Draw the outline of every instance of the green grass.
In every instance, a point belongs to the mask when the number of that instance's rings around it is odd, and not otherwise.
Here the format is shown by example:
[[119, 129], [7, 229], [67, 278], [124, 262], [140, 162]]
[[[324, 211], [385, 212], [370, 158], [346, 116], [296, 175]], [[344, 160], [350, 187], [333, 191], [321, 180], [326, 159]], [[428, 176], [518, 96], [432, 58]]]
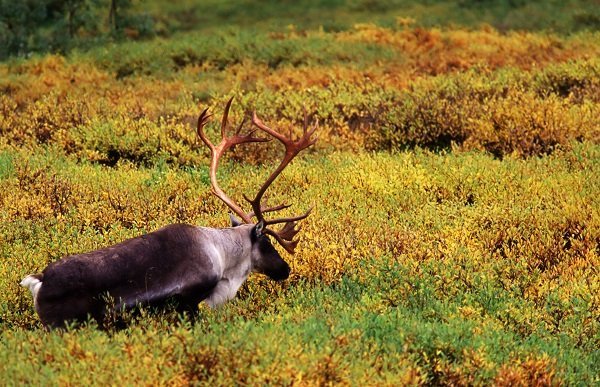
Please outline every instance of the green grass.
[[253, 1], [187, 1], [172, 3], [166, 6], [160, 2], [155, 2], [146, 9], [159, 20], [168, 30], [218, 30], [231, 25], [270, 30], [285, 29], [291, 24], [303, 29], [313, 29], [321, 27], [328, 31], [338, 31], [350, 28], [356, 23], [375, 23], [392, 27], [400, 17], [415, 19], [417, 24], [424, 27], [459, 25], [478, 27], [483, 24], [489, 24], [504, 30], [516, 29], [527, 30], [556, 30], [560, 32], [569, 32], [585, 28], [594, 29], [599, 27], [599, 13], [593, 3], [582, 1], [517, 1], [495, 0], [481, 2], [468, 0], [456, 2], [435, 0], [423, 3], [403, 0], [381, 2], [369, 0], [329, 0], [275, 1], [271, 0]]

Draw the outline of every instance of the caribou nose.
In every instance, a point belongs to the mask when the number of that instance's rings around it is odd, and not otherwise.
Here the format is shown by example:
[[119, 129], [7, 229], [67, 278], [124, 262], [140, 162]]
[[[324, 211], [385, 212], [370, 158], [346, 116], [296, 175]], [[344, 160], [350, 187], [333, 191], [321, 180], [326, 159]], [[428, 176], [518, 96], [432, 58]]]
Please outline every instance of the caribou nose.
[[282, 281], [287, 279], [288, 278], [291, 271], [290, 267], [286, 262], [275, 274], [272, 278], [277, 281]]

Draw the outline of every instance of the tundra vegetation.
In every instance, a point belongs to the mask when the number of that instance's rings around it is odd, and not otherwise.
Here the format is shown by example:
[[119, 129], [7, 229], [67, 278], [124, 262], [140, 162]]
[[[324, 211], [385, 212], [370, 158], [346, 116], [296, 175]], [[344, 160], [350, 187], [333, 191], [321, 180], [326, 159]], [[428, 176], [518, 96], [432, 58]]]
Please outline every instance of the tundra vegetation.
[[[600, 42], [598, 8], [588, 1], [544, 2], [500, 1], [416, 2], [398, 1], [384, 7], [369, 1], [317, 2], [309, 13], [274, 2], [206, 2], [126, 3], [130, 23], [120, 29], [103, 11], [102, 2], [68, 2], [86, 4], [66, 19], [66, 44], [45, 50], [36, 44], [60, 31], [58, 21], [31, 29], [0, 65], [0, 376], [8, 384], [288, 384], [594, 385], [600, 382]], [[233, 301], [215, 310], [200, 307], [195, 321], [171, 311], [144, 310], [128, 317], [128, 328], [100, 331], [93, 325], [46, 333], [35, 314], [30, 294], [18, 285], [21, 278], [66, 255], [92, 250], [178, 222], [217, 227], [228, 226], [227, 208], [210, 193], [207, 149], [197, 140], [194, 128], [199, 113], [208, 106], [218, 117], [231, 96], [236, 98], [230, 116], [237, 121], [254, 109], [271, 128], [300, 130], [303, 109], [320, 124], [318, 144], [288, 167], [269, 193], [270, 204], [288, 201], [316, 206], [303, 225], [289, 280], [277, 284], [257, 275], [250, 278]], [[218, 181], [237, 201], [260, 185], [280, 156], [277, 143], [235, 148], [222, 163]], [[6, 40], [16, 33], [3, 14], [1, 34]], [[219, 127], [215, 119], [205, 130], [215, 139]], [[84, 27], [101, 20], [110, 27]], [[73, 16], [99, 14], [81, 22]]]

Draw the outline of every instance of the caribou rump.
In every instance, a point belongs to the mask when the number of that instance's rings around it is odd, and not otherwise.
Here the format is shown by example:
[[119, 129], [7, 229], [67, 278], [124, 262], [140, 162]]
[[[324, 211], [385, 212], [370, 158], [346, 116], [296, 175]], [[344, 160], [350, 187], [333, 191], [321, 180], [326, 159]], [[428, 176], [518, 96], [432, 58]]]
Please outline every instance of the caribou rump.
[[[231, 216], [232, 227], [219, 229], [182, 224], [172, 224], [150, 233], [98, 250], [66, 257], [50, 264], [41, 273], [29, 275], [21, 281], [21, 285], [31, 290], [36, 310], [44, 326], [49, 329], [62, 327], [71, 322], [82, 322], [92, 317], [103, 328], [107, 315], [141, 305], [161, 307], [167, 304], [175, 304], [178, 310], [195, 313], [203, 300], [212, 308], [234, 297], [239, 288], [251, 272], [263, 273], [274, 280], [285, 280], [289, 277], [290, 267], [273, 246], [269, 237], [273, 237], [288, 253], [294, 253], [297, 242], [294, 238], [300, 230], [296, 223], [310, 215], [311, 208], [303, 215], [267, 220], [263, 214], [289, 208], [284, 204], [272, 207], [262, 207], [261, 202], [266, 190], [299, 152], [313, 145], [317, 141], [313, 136], [318, 124], [309, 129], [305, 113], [303, 135], [295, 141], [266, 126], [253, 112], [252, 124], [284, 145], [285, 153], [279, 165], [260, 188], [253, 199], [245, 198], [251, 204], [252, 212], [247, 213], [219, 188], [216, 174], [221, 156], [229, 149], [238, 144], [269, 141], [270, 139], [254, 136], [255, 128], [246, 134], [240, 134], [243, 120], [231, 137], [227, 135], [229, 110], [232, 102], [230, 98], [225, 108], [221, 123], [221, 142], [215, 146], [202, 130], [210, 117], [205, 109], [198, 118], [197, 134], [211, 151], [210, 171], [211, 191], [224, 202], [241, 220]], [[284, 223], [279, 231], [268, 226]]]

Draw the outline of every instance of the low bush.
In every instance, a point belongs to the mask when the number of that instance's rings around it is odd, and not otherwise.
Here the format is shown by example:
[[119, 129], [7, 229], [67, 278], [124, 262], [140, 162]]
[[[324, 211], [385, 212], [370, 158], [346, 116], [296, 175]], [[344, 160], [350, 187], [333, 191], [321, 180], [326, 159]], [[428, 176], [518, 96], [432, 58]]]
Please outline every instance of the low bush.
[[[197, 381], [293, 382], [297, 380], [343, 382], [367, 377], [371, 380], [440, 383], [475, 383], [546, 380], [556, 383], [592, 383], [598, 329], [597, 278], [599, 227], [593, 202], [598, 193], [598, 146], [586, 144], [542, 158], [498, 160], [476, 151], [450, 155], [419, 151], [373, 154], [342, 152], [309, 155], [291, 165], [269, 194], [269, 203], [294, 202], [296, 210], [315, 204], [311, 217], [305, 222], [296, 256], [288, 258], [292, 265], [292, 277], [284, 283], [274, 283], [261, 276], [251, 276], [234, 301], [215, 311], [201, 310], [198, 321], [192, 325], [174, 314], [142, 314], [124, 331], [101, 333], [89, 327], [66, 333], [41, 331], [28, 293], [17, 285], [20, 278], [65, 255], [95, 249], [177, 221], [212, 226], [227, 226], [226, 207], [210, 194], [206, 165], [184, 169], [163, 163], [141, 168], [122, 159], [112, 167], [76, 162], [57, 153], [34, 153], [5, 149], [0, 156], [2, 168], [0, 237], [4, 241], [0, 250], [2, 350], [2, 372], [13, 380], [85, 380], [90, 372], [116, 380], [149, 380], [182, 383]], [[270, 169], [226, 162], [219, 173], [223, 188], [240, 202], [242, 193], [251, 194]], [[79, 364], [67, 372], [63, 364]], [[131, 362], [140, 366], [132, 373]]]
[[[485, 26], [476, 30], [419, 28], [404, 18], [386, 28], [366, 24], [335, 32], [288, 29], [272, 33], [222, 29], [210, 36], [183, 32], [174, 40], [109, 45], [87, 52], [14, 60], [0, 65], [0, 373], [9, 383], [80, 384], [541, 384], [594, 385], [598, 361], [600, 232], [597, 202], [600, 170], [597, 32], [588, 32], [562, 37], [546, 33], [501, 33]], [[295, 203], [294, 212], [315, 206], [303, 229], [289, 280], [278, 284], [258, 275], [250, 277], [233, 300], [217, 310], [200, 309], [194, 322], [171, 311], [142, 310], [139, 315], [127, 315], [128, 329], [100, 332], [92, 325], [55, 333], [42, 330], [28, 292], [17, 285], [22, 278], [67, 255], [97, 249], [175, 222], [221, 227], [228, 226], [227, 208], [209, 192], [208, 152], [195, 137], [197, 114], [207, 107], [214, 114], [206, 133], [216, 141], [223, 105], [234, 96], [230, 124], [237, 124], [254, 109], [268, 126], [300, 134], [305, 111], [310, 124], [319, 120], [319, 143], [289, 167], [268, 193], [268, 204]], [[219, 172], [220, 185], [240, 203], [267, 177], [283, 150], [274, 140], [260, 146], [240, 147], [223, 158]]]

